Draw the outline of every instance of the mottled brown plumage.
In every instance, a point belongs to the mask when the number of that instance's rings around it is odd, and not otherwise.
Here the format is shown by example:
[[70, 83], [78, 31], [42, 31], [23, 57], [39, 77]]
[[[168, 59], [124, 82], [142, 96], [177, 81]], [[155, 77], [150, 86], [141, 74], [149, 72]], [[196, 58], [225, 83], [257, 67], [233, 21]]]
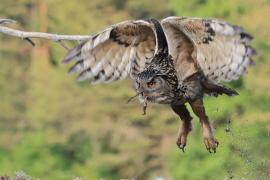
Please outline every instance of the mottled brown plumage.
[[122, 79], [129, 75], [135, 82], [135, 86], [140, 100], [144, 105], [144, 110], [146, 110], [147, 102], [151, 102], [163, 104], [170, 104], [173, 111], [179, 115], [183, 122], [179, 136], [176, 144], [184, 151], [187, 141], [187, 136], [191, 128], [191, 121], [192, 119], [184, 103], [189, 103], [194, 113], [199, 117], [203, 130], [204, 143], [209, 152], [215, 152], [218, 145], [217, 141], [213, 135], [212, 129], [205, 111], [203, 103], [203, 97], [205, 94], [217, 96], [223, 94], [231, 96], [237, 94], [237, 92], [220, 84], [223, 81], [229, 81], [237, 79], [246, 72], [248, 66], [254, 64], [251, 58], [255, 54], [255, 50], [249, 45], [252, 37], [244, 31], [242, 27], [232, 25], [216, 19], [207, 19], [183, 17], [168, 17], [160, 22], [153, 19], [148, 20], [126, 21], [112, 26], [99, 33], [88, 40], [83, 42], [68, 52], [63, 61], [65, 63], [75, 60], [76, 62], [70, 69], [69, 73], [80, 73], [78, 77], [78, 81], [87, 80], [95, 83], [100, 82], [109, 82]]
[[[244, 31], [241, 27], [229, 24], [219, 20], [213, 19], [190, 18], [176, 17], [169, 17], [161, 21], [169, 43], [169, 51], [179, 65], [176, 66], [180, 79], [184, 79], [199, 70], [203, 71], [203, 73], [208, 79], [217, 83], [221, 81], [229, 81], [237, 79], [246, 72], [248, 66], [254, 64], [251, 58], [256, 52], [249, 44], [252, 39], [252, 37]], [[185, 67], [182, 63], [187, 64]], [[182, 62], [186, 60], [188, 63]]]

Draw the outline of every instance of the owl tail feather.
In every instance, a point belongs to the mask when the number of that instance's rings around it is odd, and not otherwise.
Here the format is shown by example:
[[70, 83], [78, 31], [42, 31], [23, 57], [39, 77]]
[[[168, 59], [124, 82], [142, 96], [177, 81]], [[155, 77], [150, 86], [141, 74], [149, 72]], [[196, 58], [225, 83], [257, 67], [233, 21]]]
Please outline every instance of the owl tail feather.
[[205, 93], [210, 95], [218, 97], [216, 96], [220, 95], [225, 94], [229, 96], [234, 96], [239, 95], [238, 92], [232, 89], [221, 85], [215, 84], [206, 80], [207, 81], [202, 81], [202, 85]]

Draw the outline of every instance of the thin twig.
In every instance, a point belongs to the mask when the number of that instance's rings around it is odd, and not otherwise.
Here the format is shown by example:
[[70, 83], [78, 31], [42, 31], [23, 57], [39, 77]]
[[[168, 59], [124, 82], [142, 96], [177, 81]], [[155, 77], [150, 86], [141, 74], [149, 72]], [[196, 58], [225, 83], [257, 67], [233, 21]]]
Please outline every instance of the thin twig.
[[35, 46], [35, 44], [31, 39], [27, 37], [28, 38], [24, 38], [24, 40], [25, 40], [31, 44], [33, 46]]
[[62, 40], [57, 41], [59, 44], [67, 50], [71, 49], [65, 44], [66, 43]]
[[129, 98], [126, 103], [128, 104], [129, 103], [135, 98], [141, 94], [140, 92], [135, 95]]
[[33, 45], [34, 47], [35, 43], [30, 39], [33, 38], [37, 38], [51, 40], [56, 42], [63, 46], [64, 48], [69, 49], [65, 44], [63, 41], [63, 40], [74, 41], [81, 41], [90, 39], [93, 36], [85, 35], [64, 35], [47, 33], [39, 32], [29, 32], [18, 30], [3, 26], [5, 24], [12, 23], [16, 22], [16, 21], [8, 19], [0, 19], [0, 33], [2, 33], [11, 36], [17, 37], [27, 41]]

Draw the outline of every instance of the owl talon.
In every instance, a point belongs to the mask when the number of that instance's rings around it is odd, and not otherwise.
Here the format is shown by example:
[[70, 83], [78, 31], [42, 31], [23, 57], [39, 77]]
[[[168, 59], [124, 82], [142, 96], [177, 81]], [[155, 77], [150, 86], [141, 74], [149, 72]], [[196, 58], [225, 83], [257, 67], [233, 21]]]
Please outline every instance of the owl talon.
[[185, 145], [183, 144], [181, 144], [177, 147], [180, 147], [178, 148], [182, 150], [182, 152], [185, 152]]
[[208, 152], [211, 153], [216, 153], [216, 150], [219, 144], [217, 140], [213, 137], [205, 137], [204, 139], [204, 143]]
[[185, 152], [186, 143], [187, 139], [187, 134], [183, 133], [180, 133], [180, 134], [176, 143], [178, 147], [178, 148], [182, 150], [182, 152]]

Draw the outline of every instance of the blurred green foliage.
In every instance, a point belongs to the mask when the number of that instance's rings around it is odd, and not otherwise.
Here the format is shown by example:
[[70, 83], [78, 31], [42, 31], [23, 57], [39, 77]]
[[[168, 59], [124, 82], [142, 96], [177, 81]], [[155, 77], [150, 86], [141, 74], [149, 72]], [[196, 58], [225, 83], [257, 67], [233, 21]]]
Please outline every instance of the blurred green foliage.
[[220, 18], [245, 27], [247, 31], [255, 36], [254, 45], [258, 51], [258, 55], [255, 60], [258, 66], [249, 70], [249, 74], [240, 80], [228, 84], [240, 91], [240, 96], [232, 97], [206, 98], [205, 102], [208, 114], [213, 123], [220, 146], [216, 154], [209, 154], [203, 146], [200, 126], [197, 118], [193, 115], [194, 128], [189, 138], [186, 154], [181, 152], [176, 147], [175, 142], [180, 121], [176, 115], [165, 105], [151, 105], [146, 116], [141, 116], [142, 110], [136, 101], [126, 104], [126, 100], [133, 94], [131, 81], [116, 82], [112, 84], [103, 84], [92, 86], [87, 83], [75, 83], [74, 78], [65, 74], [68, 68], [58, 64], [66, 51], [57, 44], [50, 42], [45, 44], [38, 41], [35, 49], [25, 42], [11, 37], [0, 35], [0, 175], [12, 175], [19, 170], [23, 170], [31, 177], [36, 177], [42, 179], [71, 179], [78, 176], [88, 179], [104, 178], [109, 179], [131, 178], [146, 179], [154, 179], [160, 176], [169, 179], [268, 179], [270, 175], [270, 153], [269, 149], [270, 113], [270, 80], [268, 76], [270, 67], [269, 56], [270, 38], [269, 34], [270, 26], [266, 18], [270, 10], [270, 2], [266, 0], [192, 0], [188, 1], [178, 0], [162, 0], [158, 1], [136, 0], [85, 0], [75, 1], [53, 0], [21, 0], [15, 1], [1, 0], [0, 7], [0, 17], [16, 19], [19, 23], [11, 27], [37, 31], [44, 30], [64, 34], [93, 34], [109, 25], [128, 19], [134, 19], [154, 17], [161, 18], [171, 15], [213, 17]]

